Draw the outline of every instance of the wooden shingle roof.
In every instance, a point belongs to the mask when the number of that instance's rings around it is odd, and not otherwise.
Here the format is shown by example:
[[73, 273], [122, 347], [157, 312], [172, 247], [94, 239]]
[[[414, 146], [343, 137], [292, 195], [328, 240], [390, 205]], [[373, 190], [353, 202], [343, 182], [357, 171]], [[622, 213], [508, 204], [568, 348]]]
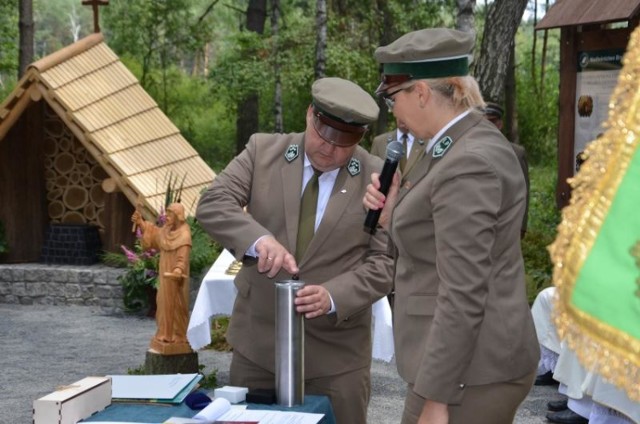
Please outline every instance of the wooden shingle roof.
[[579, 25], [596, 24], [600, 24], [612, 22], [618, 22], [628, 20], [639, 13], [640, 7], [640, 0], [556, 0], [541, 20], [536, 26], [537, 30]]
[[158, 214], [163, 206], [169, 176], [184, 182], [181, 200], [188, 214], [193, 216], [200, 191], [211, 183], [216, 175], [163, 112], [112, 50], [104, 43], [102, 33], [89, 36], [57, 52], [31, 64], [15, 90], [0, 107], [0, 142], [30, 102], [45, 100], [64, 122], [134, 205], [141, 202], [148, 213]]

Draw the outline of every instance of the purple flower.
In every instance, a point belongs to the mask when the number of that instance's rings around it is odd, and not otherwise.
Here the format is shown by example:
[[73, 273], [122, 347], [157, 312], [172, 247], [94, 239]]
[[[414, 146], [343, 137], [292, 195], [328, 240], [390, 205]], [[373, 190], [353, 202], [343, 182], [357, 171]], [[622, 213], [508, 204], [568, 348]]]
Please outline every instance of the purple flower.
[[122, 245], [121, 244], [121, 248], [126, 256], [128, 261], [132, 263], [138, 262], [139, 258], [136, 253], [128, 249], [126, 246]]
[[162, 227], [166, 222], [166, 213], [163, 211], [158, 217], [157, 222], [159, 227]]
[[149, 249], [145, 251], [141, 255], [143, 259], [150, 259], [154, 257], [158, 254], [157, 250], [153, 249]]

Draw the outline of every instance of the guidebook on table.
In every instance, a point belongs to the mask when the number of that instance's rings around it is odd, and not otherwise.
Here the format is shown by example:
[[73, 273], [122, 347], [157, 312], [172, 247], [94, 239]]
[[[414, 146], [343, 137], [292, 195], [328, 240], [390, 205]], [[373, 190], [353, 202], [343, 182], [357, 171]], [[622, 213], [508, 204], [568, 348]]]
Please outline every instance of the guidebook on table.
[[200, 380], [204, 377], [200, 374], [195, 373], [193, 374], [140, 375], [111, 375], [112, 383], [112, 400], [115, 402], [145, 402], [158, 403], [179, 404], [183, 402], [187, 395], [195, 389]]

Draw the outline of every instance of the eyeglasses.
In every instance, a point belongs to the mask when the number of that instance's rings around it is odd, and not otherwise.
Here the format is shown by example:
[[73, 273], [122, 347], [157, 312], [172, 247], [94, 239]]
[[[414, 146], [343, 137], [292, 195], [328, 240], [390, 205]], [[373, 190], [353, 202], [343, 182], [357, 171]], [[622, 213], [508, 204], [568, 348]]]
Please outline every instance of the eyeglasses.
[[406, 88], [401, 88], [399, 89], [389, 93], [382, 93], [382, 96], [387, 106], [389, 112], [392, 112], [395, 105], [395, 101], [393, 98], [394, 95], [405, 89]]
[[389, 112], [392, 112], [395, 105], [395, 99], [392, 97], [394, 96], [401, 91], [407, 90], [411, 89], [414, 85], [412, 82], [409, 86], [402, 87], [392, 92], [388, 93], [381, 93]]

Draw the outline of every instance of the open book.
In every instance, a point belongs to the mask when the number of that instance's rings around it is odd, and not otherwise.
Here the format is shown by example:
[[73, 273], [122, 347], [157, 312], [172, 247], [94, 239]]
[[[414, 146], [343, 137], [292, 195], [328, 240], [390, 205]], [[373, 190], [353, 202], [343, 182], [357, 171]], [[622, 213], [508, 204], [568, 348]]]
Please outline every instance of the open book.
[[185, 418], [171, 417], [162, 424], [275, 424], [279, 423], [296, 424], [318, 424], [325, 414], [318, 414], [289, 411], [263, 410], [250, 410], [240, 407], [232, 407], [230, 403], [225, 399], [217, 397], [214, 401], [192, 418]]

